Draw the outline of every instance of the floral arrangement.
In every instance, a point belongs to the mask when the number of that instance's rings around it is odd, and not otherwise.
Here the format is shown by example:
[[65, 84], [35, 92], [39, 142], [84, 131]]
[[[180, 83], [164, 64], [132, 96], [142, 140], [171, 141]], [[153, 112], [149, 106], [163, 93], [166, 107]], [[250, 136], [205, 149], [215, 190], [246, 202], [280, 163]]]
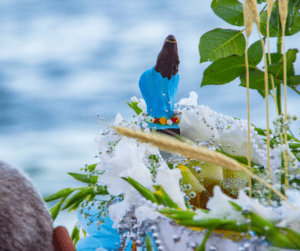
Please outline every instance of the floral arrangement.
[[[67, 188], [45, 198], [46, 202], [61, 199], [50, 211], [54, 220], [61, 210], [77, 211], [79, 221], [74, 228], [71, 237], [77, 250], [160, 250], [198, 250], [282, 250], [287, 249], [300, 250], [300, 142], [290, 130], [291, 123], [298, 120], [298, 116], [287, 114], [286, 91], [287, 86], [298, 92], [296, 87], [300, 82], [299, 76], [295, 74], [293, 66], [298, 50], [294, 49], [282, 54], [279, 45], [277, 53], [266, 54], [264, 47], [265, 37], [256, 42], [247, 49], [242, 31], [216, 29], [201, 36], [199, 48], [202, 62], [210, 60], [212, 64], [205, 70], [201, 86], [227, 84], [239, 76], [243, 87], [247, 87], [248, 120], [231, 117], [212, 111], [209, 107], [197, 104], [198, 95], [194, 92], [190, 92], [190, 97], [180, 100], [174, 107], [174, 121], [169, 118], [159, 121], [147, 115], [145, 101], [134, 97], [127, 103], [136, 113], [132, 121], [125, 121], [121, 114], [117, 114], [114, 123], [106, 128], [96, 140], [99, 150], [99, 162], [92, 165], [87, 165], [81, 169], [85, 173], [67, 173], [76, 179], [88, 185], [76, 188]], [[228, 23], [239, 26], [245, 26], [247, 41], [252, 31], [253, 23], [257, 24], [260, 36], [277, 36], [280, 46], [284, 36], [292, 35], [300, 30], [298, 12], [300, 5], [297, 1], [267, 1], [267, 11], [258, 12], [257, 5], [266, 1], [248, 0], [243, 4], [235, 0], [212, 0], [212, 10]], [[266, 99], [267, 121], [266, 129], [259, 128], [250, 123], [249, 102], [249, 88], [256, 89]], [[148, 123], [179, 123], [181, 135], [173, 138], [150, 131]], [[269, 94], [274, 98], [278, 116], [273, 120], [274, 130], [269, 128], [268, 105]], [[285, 87], [285, 113], [281, 107], [281, 84]], [[264, 55], [265, 71], [256, 68]], [[218, 40], [211, 39], [218, 35]], [[80, 239], [80, 232], [85, 236]], [[274, 89], [272, 94], [268, 88]]]

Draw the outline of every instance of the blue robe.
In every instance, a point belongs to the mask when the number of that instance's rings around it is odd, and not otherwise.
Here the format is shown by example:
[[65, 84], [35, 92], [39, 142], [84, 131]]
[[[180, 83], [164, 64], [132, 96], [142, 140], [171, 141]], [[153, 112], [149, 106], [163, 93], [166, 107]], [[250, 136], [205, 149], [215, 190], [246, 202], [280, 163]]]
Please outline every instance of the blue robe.
[[[176, 100], [176, 96], [178, 88], [179, 78], [179, 74], [173, 75], [169, 81], [167, 77], [163, 78], [161, 74], [155, 70], [155, 66], [150, 69], [146, 71], [141, 75], [139, 83], [140, 90], [145, 101], [147, 105], [147, 113], [154, 118], [158, 118], [165, 117], [168, 119], [174, 117], [174, 104]], [[156, 127], [156, 129], [179, 128], [177, 124], [169, 126], [168, 124], [164, 125], [149, 123], [149, 127], [152, 128]], [[165, 94], [165, 96], [162, 95]]]

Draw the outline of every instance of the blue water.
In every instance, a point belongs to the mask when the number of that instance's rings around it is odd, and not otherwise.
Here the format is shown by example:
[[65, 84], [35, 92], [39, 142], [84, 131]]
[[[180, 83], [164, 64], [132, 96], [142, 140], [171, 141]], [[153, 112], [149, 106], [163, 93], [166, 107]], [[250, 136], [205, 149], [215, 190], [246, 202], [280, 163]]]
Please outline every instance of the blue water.
[[[107, 122], [112, 122], [119, 111], [126, 120], [132, 119], [133, 112], [125, 103], [133, 96], [142, 97], [139, 91], [138, 82], [140, 75], [155, 64], [156, 58], [167, 35], [174, 34], [178, 41], [179, 56], [181, 61], [179, 68], [180, 79], [177, 100], [188, 97], [190, 91], [196, 91], [199, 97], [198, 104], [206, 105], [217, 112], [243, 119], [247, 119], [246, 104], [246, 89], [239, 87], [239, 80], [223, 86], [207, 86], [200, 88], [203, 72], [210, 63], [199, 64], [198, 44], [201, 35], [210, 30], [219, 27], [236, 29], [213, 14], [210, 8], [211, 1], [196, 0], [174, 1], [102, 0], [43, 0], [0, 0], [0, 158], [26, 171], [44, 197], [62, 188], [82, 185], [66, 175], [68, 171], [76, 172], [86, 164], [96, 163], [97, 146], [94, 139], [106, 125], [93, 121], [105, 116]], [[257, 92], [251, 90], [251, 122], [260, 127], [265, 127], [265, 102]], [[62, 213], [53, 224], [67, 226], [69, 233], [76, 222], [76, 213]], [[288, 109], [291, 114], [299, 114], [299, 95], [288, 89]], [[286, 38], [286, 48], [297, 48], [299, 39], [298, 34], [290, 38]], [[270, 118], [275, 116], [274, 102], [270, 101]], [[296, 136], [299, 136], [299, 122], [292, 127]], [[250, 40], [250, 44], [259, 39], [255, 31]], [[295, 64], [295, 73], [300, 74], [299, 59]], [[276, 50], [275, 40], [271, 40], [272, 50]], [[54, 204], [49, 203], [49, 208]]]

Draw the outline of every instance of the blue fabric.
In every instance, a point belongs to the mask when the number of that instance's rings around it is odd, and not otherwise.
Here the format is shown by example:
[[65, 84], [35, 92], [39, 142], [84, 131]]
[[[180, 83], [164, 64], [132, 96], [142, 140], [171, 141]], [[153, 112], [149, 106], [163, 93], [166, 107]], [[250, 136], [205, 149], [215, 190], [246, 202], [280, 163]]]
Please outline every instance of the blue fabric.
[[[143, 97], [147, 105], [147, 114], [155, 118], [165, 117], [169, 119], [174, 117], [174, 104], [176, 100], [176, 96], [178, 88], [179, 78], [179, 74], [173, 75], [169, 81], [167, 77], [163, 78], [161, 74], [155, 70], [155, 66], [150, 69], [146, 71], [141, 75], [139, 83], [139, 87]], [[156, 129], [179, 128], [178, 124], [169, 126], [168, 124], [164, 125], [149, 123], [149, 127], [152, 128], [156, 127]], [[167, 103], [171, 101], [171, 104]], [[162, 95], [165, 94], [165, 96]]]
[[107, 250], [109, 251], [114, 250], [114, 251], [118, 250], [119, 246], [116, 246], [115, 243], [120, 241], [119, 236], [118, 238], [112, 237], [102, 237], [104, 238], [89, 235], [79, 240], [76, 244], [76, 250], [79, 251], [97, 251], [95, 250], [101, 247], [105, 249], [103, 250]]
[[[105, 218], [98, 214], [100, 210], [98, 208], [98, 204], [95, 203], [89, 211], [87, 207], [83, 209], [83, 213], [87, 213], [91, 215], [83, 219], [83, 214], [80, 214], [81, 207], [77, 211], [78, 219], [82, 227], [89, 235], [81, 239], [77, 242], [76, 247], [77, 251], [95, 251], [97, 248], [102, 247], [110, 251], [113, 250], [118, 250], [120, 243], [120, 237], [117, 230], [112, 228], [113, 222], [108, 214]], [[104, 224], [97, 226], [96, 223], [99, 220], [104, 220]], [[87, 224], [92, 221], [90, 225]], [[115, 244], [118, 243], [118, 245]]]

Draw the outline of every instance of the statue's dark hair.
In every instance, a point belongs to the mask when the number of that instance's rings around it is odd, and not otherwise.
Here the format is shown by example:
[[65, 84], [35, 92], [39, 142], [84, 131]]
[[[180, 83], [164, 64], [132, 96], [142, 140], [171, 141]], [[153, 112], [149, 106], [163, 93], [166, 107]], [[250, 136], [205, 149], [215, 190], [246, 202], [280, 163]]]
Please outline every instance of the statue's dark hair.
[[163, 78], [167, 77], [170, 81], [172, 75], [176, 75], [178, 72], [179, 64], [180, 62], [178, 54], [177, 42], [176, 39], [173, 35], [169, 35], [165, 40], [164, 44], [157, 58], [156, 67], [155, 65], [155, 70], [161, 74]]

